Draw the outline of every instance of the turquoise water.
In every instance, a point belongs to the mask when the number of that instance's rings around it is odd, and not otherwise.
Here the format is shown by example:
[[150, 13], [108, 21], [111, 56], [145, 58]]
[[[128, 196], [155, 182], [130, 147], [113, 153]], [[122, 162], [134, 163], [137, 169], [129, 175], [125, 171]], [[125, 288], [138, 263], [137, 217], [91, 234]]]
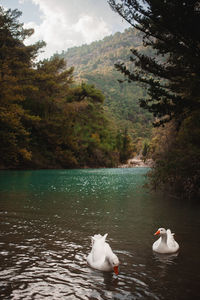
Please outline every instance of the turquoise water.
[[[13, 171], [0, 171], [0, 268], [0, 299], [92, 299], [181, 299], [198, 299], [200, 295], [199, 285], [200, 279], [200, 260], [199, 256], [200, 238], [200, 208], [198, 204], [182, 201], [165, 195], [152, 192], [144, 188], [148, 168], [133, 168], [131, 169], [101, 169], [67, 170]], [[108, 234], [108, 241], [120, 260], [120, 272], [118, 276], [94, 270], [87, 266], [86, 257], [90, 250], [90, 236], [97, 233]], [[156, 238], [152, 234], [160, 227], [170, 228], [176, 233], [175, 237], [180, 245], [180, 252], [173, 256], [159, 256], [154, 254], [151, 247]]]

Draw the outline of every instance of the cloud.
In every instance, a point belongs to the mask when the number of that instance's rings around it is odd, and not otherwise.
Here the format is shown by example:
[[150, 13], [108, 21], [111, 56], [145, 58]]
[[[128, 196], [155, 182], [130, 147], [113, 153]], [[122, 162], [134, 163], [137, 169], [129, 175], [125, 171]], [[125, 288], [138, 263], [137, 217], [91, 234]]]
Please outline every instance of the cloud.
[[111, 34], [111, 30], [108, 27], [105, 21], [101, 18], [94, 17], [87, 15], [83, 15], [74, 26], [74, 30], [81, 35], [83, 39], [86, 43], [90, 43], [96, 39], [101, 39], [106, 35], [107, 35]]
[[27, 28], [34, 28], [35, 32], [26, 42], [28, 44], [33, 43], [39, 40], [44, 40], [47, 44], [45, 51], [40, 57], [41, 58], [49, 57], [55, 53], [60, 52], [74, 46], [78, 46], [85, 43], [90, 43], [93, 41], [102, 39], [102, 38], [115, 32], [121, 30], [121, 31], [128, 27], [128, 25], [121, 22], [117, 14], [114, 14], [105, 0], [78, 0], [74, 1], [68, 0], [31, 0], [33, 4], [37, 5], [41, 14], [40, 16], [41, 22], [37, 24], [33, 22], [26, 23], [23, 25]]

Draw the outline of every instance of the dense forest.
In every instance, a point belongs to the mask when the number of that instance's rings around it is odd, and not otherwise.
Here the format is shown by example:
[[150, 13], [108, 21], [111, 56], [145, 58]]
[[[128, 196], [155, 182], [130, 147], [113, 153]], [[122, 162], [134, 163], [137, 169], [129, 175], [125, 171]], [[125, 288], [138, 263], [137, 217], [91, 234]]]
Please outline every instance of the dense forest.
[[142, 142], [149, 139], [151, 135], [153, 116], [147, 111], [146, 111], [139, 106], [138, 99], [146, 94], [146, 90], [137, 84], [133, 84], [131, 85], [126, 82], [123, 82], [123, 77], [114, 67], [115, 63], [124, 60], [129, 67], [131, 64], [129, 59], [131, 54], [130, 49], [133, 46], [144, 53], [150, 53], [150, 50], [142, 45], [142, 35], [136, 30], [129, 28], [122, 33], [118, 32], [116, 34], [106, 37], [102, 40], [94, 42], [88, 45], [83, 45], [79, 47], [74, 47], [62, 52], [59, 56], [67, 61], [68, 66], [74, 66], [74, 74], [76, 79], [80, 82], [86, 82], [89, 84], [93, 84], [102, 91], [105, 96], [104, 107], [114, 121], [119, 131], [127, 128], [134, 144], [139, 151], [142, 146]]
[[51, 59], [36, 62], [36, 58], [44, 45], [43, 41], [30, 46], [24, 44], [25, 39], [33, 33], [32, 29], [24, 29], [22, 24], [18, 21], [21, 14], [18, 10], [6, 10], [0, 8], [0, 98], [0, 137], [1, 141], [0, 154], [0, 167], [12, 169], [27, 168], [60, 168], [93, 167], [103, 166], [108, 167], [115, 166], [124, 161], [130, 156], [131, 151], [130, 138], [126, 129], [122, 132], [119, 131], [104, 109], [103, 103], [105, 98], [101, 91], [91, 84], [75, 82], [73, 76], [74, 68], [67, 66], [64, 59], [56, 57]]

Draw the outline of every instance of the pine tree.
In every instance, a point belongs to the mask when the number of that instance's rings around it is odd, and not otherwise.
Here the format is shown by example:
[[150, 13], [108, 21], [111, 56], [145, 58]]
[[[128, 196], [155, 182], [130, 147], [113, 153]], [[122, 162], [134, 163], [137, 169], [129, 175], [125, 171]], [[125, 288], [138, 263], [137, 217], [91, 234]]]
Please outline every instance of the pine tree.
[[156, 116], [155, 126], [159, 126], [168, 123], [159, 139], [159, 130], [153, 141], [158, 141], [153, 147], [154, 167], [150, 175], [152, 183], [156, 186], [167, 186], [187, 197], [195, 197], [200, 195], [199, 183], [200, 181], [200, 152], [199, 141], [200, 99], [200, 33], [199, 29], [200, 23], [200, 2], [189, 0], [146, 0], [142, 1], [138, 0], [109, 0], [111, 7], [117, 12], [142, 34], [144, 46], [150, 47], [151, 51], [148, 56], [139, 52], [135, 49], [131, 49], [131, 55], [130, 59], [133, 65], [131, 71], [122, 63], [116, 65], [117, 69], [123, 73], [129, 82], [138, 82], [147, 87], [148, 97], [140, 100], [140, 106], [152, 112], [155, 118]]
[[140, 105], [151, 112], [158, 118], [154, 125], [158, 126], [174, 118], [179, 125], [190, 113], [200, 108], [200, 72], [199, 67], [200, 63], [200, 33], [199, 29], [200, 23], [200, 5], [199, 1], [183, 0], [147, 0], [143, 1], [133, 0], [108, 0], [111, 7], [123, 17], [130, 25], [134, 27], [142, 33], [144, 45], [152, 48], [153, 52], [150, 56], [139, 53], [136, 49], [132, 49], [130, 59], [133, 65], [133, 69], [132, 73], [122, 62], [116, 65], [117, 69], [121, 71], [127, 78], [128, 82], [135, 81], [145, 85], [149, 96], [145, 99], [140, 99]]
[[5, 10], [0, 6], [0, 138], [1, 142], [0, 155], [0, 164], [3, 166], [16, 166], [20, 160], [26, 160], [31, 158], [31, 151], [28, 149], [29, 133], [23, 125], [23, 120], [30, 117], [21, 105], [25, 98], [25, 92], [27, 89], [31, 90], [30, 79], [33, 71], [32, 69], [33, 61], [39, 49], [44, 45], [40, 42], [30, 46], [25, 46], [24, 43], [25, 38], [30, 36], [34, 31], [31, 29], [23, 29], [23, 24], [19, 23], [18, 19], [21, 14], [18, 10]]

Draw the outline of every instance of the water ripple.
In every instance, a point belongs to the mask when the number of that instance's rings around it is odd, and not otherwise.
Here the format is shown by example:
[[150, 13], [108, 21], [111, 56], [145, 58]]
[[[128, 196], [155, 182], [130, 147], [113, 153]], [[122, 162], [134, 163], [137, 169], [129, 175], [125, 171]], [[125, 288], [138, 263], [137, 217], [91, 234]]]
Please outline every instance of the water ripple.
[[[198, 224], [200, 217], [197, 209], [192, 211], [188, 207], [184, 208], [184, 203], [171, 209], [171, 205], [146, 193], [142, 187], [144, 169], [131, 170], [109, 169], [99, 170], [52, 170], [3, 173], [5, 179], [0, 185], [0, 299], [7, 300], [41, 300], [45, 299], [52, 300], [109, 300], [131, 300], [198, 299], [195, 294], [199, 289], [199, 275], [194, 269], [199, 270], [199, 254], [197, 250], [199, 245]], [[86, 262], [86, 257], [90, 250], [90, 236], [96, 233], [108, 233], [108, 240], [120, 261], [120, 271], [118, 276], [112, 273], [105, 273], [89, 268]], [[185, 234], [184, 239], [190, 241], [188, 248], [185, 244], [180, 255], [171, 257], [154, 255], [151, 248], [154, 238], [152, 234], [162, 219], [167, 225], [169, 221]], [[190, 243], [194, 251], [190, 252]], [[184, 250], [189, 254], [184, 256]]]
[[[110, 273], [105, 273], [91, 269], [87, 266], [86, 261], [87, 249], [75, 242], [69, 242], [62, 240], [57, 240], [54, 238], [51, 245], [44, 239], [29, 238], [25, 240], [25, 245], [14, 243], [9, 244], [12, 251], [1, 251], [2, 255], [9, 256], [15, 247], [15, 255], [12, 256], [12, 260], [17, 267], [9, 266], [5, 269], [0, 271], [0, 278], [4, 287], [0, 295], [5, 299], [9, 298], [8, 286], [12, 284], [12, 291], [10, 295], [10, 299], [46, 299], [63, 299], [64, 296], [68, 299], [79, 299], [83, 300], [94, 299], [134, 299], [145, 294], [144, 292], [151, 294], [146, 283], [137, 277], [137, 273], [133, 274], [126, 274], [122, 271], [118, 278], [114, 275]], [[118, 255], [131, 257], [130, 253], [126, 251], [118, 250]], [[129, 291], [132, 284], [136, 293], [136, 298], [133, 297], [133, 291]], [[38, 251], [42, 244], [46, 247], [42, 251]], [[35, 254], [32, 255], [34, 249]], [[2, 292], [7, 289], [7, 292]]]

